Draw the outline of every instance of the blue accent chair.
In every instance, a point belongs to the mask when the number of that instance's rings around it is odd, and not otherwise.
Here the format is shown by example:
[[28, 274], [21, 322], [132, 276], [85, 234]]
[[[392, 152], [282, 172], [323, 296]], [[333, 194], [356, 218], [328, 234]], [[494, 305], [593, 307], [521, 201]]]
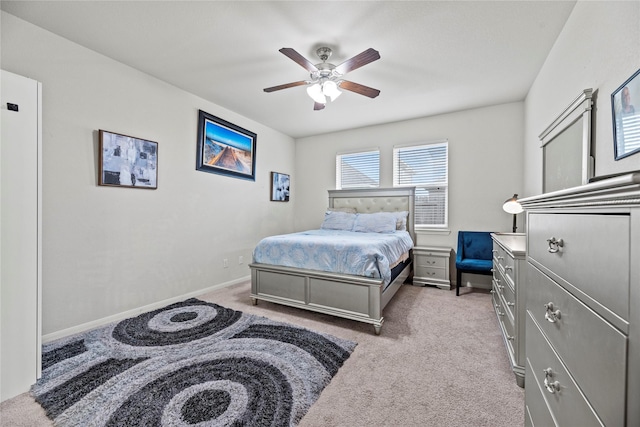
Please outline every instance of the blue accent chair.
[[457, 272], [456, 291], [456, 295], [459, 296], [459, 291], [462, 273], [469, 273], [487, 275], [492, 275], [493, 243], [489, 232], [469, 231], [458, 231], [458, 243], [456, 257], [456, 268]]

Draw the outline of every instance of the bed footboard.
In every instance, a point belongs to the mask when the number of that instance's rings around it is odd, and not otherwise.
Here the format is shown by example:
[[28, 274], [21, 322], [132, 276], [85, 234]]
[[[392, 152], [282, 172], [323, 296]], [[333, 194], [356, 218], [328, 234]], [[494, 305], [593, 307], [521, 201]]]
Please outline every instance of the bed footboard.
[[411, 269], [406, 267], [391, 284], [383, 291], [383, 280], [363, 277], [263, 264], [254, 263], [249, 265], [251, 272], [251, 297], [255, 305], [258, 300], [263, 300], [345, 318], [374, 325], [375, 334], [379, 334], [384, 320], [382, 313], [383, 309], [409, 275]]

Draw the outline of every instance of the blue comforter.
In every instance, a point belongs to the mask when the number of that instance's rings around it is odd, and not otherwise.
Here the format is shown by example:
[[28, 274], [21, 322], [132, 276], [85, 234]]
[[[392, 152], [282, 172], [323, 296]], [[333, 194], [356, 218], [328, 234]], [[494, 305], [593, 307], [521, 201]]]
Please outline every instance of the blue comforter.
[[259, 242], [253, 253], [253, 262], [340, 273], [383, 279], [385, 285], [391, 281], [391, 273], [390, 266], [413, 247], [413, 242], [409, 233], [405, 231], [397, 231], [393, 233], [369, 233], [321, 229], [268, 237]]

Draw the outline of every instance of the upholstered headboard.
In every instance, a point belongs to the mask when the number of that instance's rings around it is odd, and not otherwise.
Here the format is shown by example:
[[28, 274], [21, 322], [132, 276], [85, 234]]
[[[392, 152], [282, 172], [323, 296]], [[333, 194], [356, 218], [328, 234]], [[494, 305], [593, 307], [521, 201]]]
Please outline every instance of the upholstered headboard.
[[355, 208], [357, 213], [391, 212], [404, 211], [409, 211], [407, 222], [407, 228], [415, 243], [414, 214], [414, 203], [415, 187], [399, 187], [397, 188], [377, 188], [334, 190], [329, 190], [329, 202], [328, 206], [334, 208], [343, 208], [348, 207]]

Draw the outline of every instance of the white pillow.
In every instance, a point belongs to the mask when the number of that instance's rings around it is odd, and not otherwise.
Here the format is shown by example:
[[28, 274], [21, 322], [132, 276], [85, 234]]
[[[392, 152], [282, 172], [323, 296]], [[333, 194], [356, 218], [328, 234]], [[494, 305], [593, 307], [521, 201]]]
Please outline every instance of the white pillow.
[[396, 224], [396, 230], [399, 230], [406, 231], [408, 212], [409, 211], [399, 211], [397, 212], [392, 212], [394, 213], [392, 214], [396, 216], [397, 223]]
[[397, 217], [393, 213], [387, 212], [377, 212], [379, 213], [365, 214], [357, 214], [353, 228], [353, 231], [359, 232], [380, 233], [393, 233], [396, 231], [397, 223]]
[[321, 229], [335, 230], [339, 230], [352, 231], [356, 218], [356, 214], [352, 213], [327, 211], [325, 214], [325, 217], [321, 226]]

